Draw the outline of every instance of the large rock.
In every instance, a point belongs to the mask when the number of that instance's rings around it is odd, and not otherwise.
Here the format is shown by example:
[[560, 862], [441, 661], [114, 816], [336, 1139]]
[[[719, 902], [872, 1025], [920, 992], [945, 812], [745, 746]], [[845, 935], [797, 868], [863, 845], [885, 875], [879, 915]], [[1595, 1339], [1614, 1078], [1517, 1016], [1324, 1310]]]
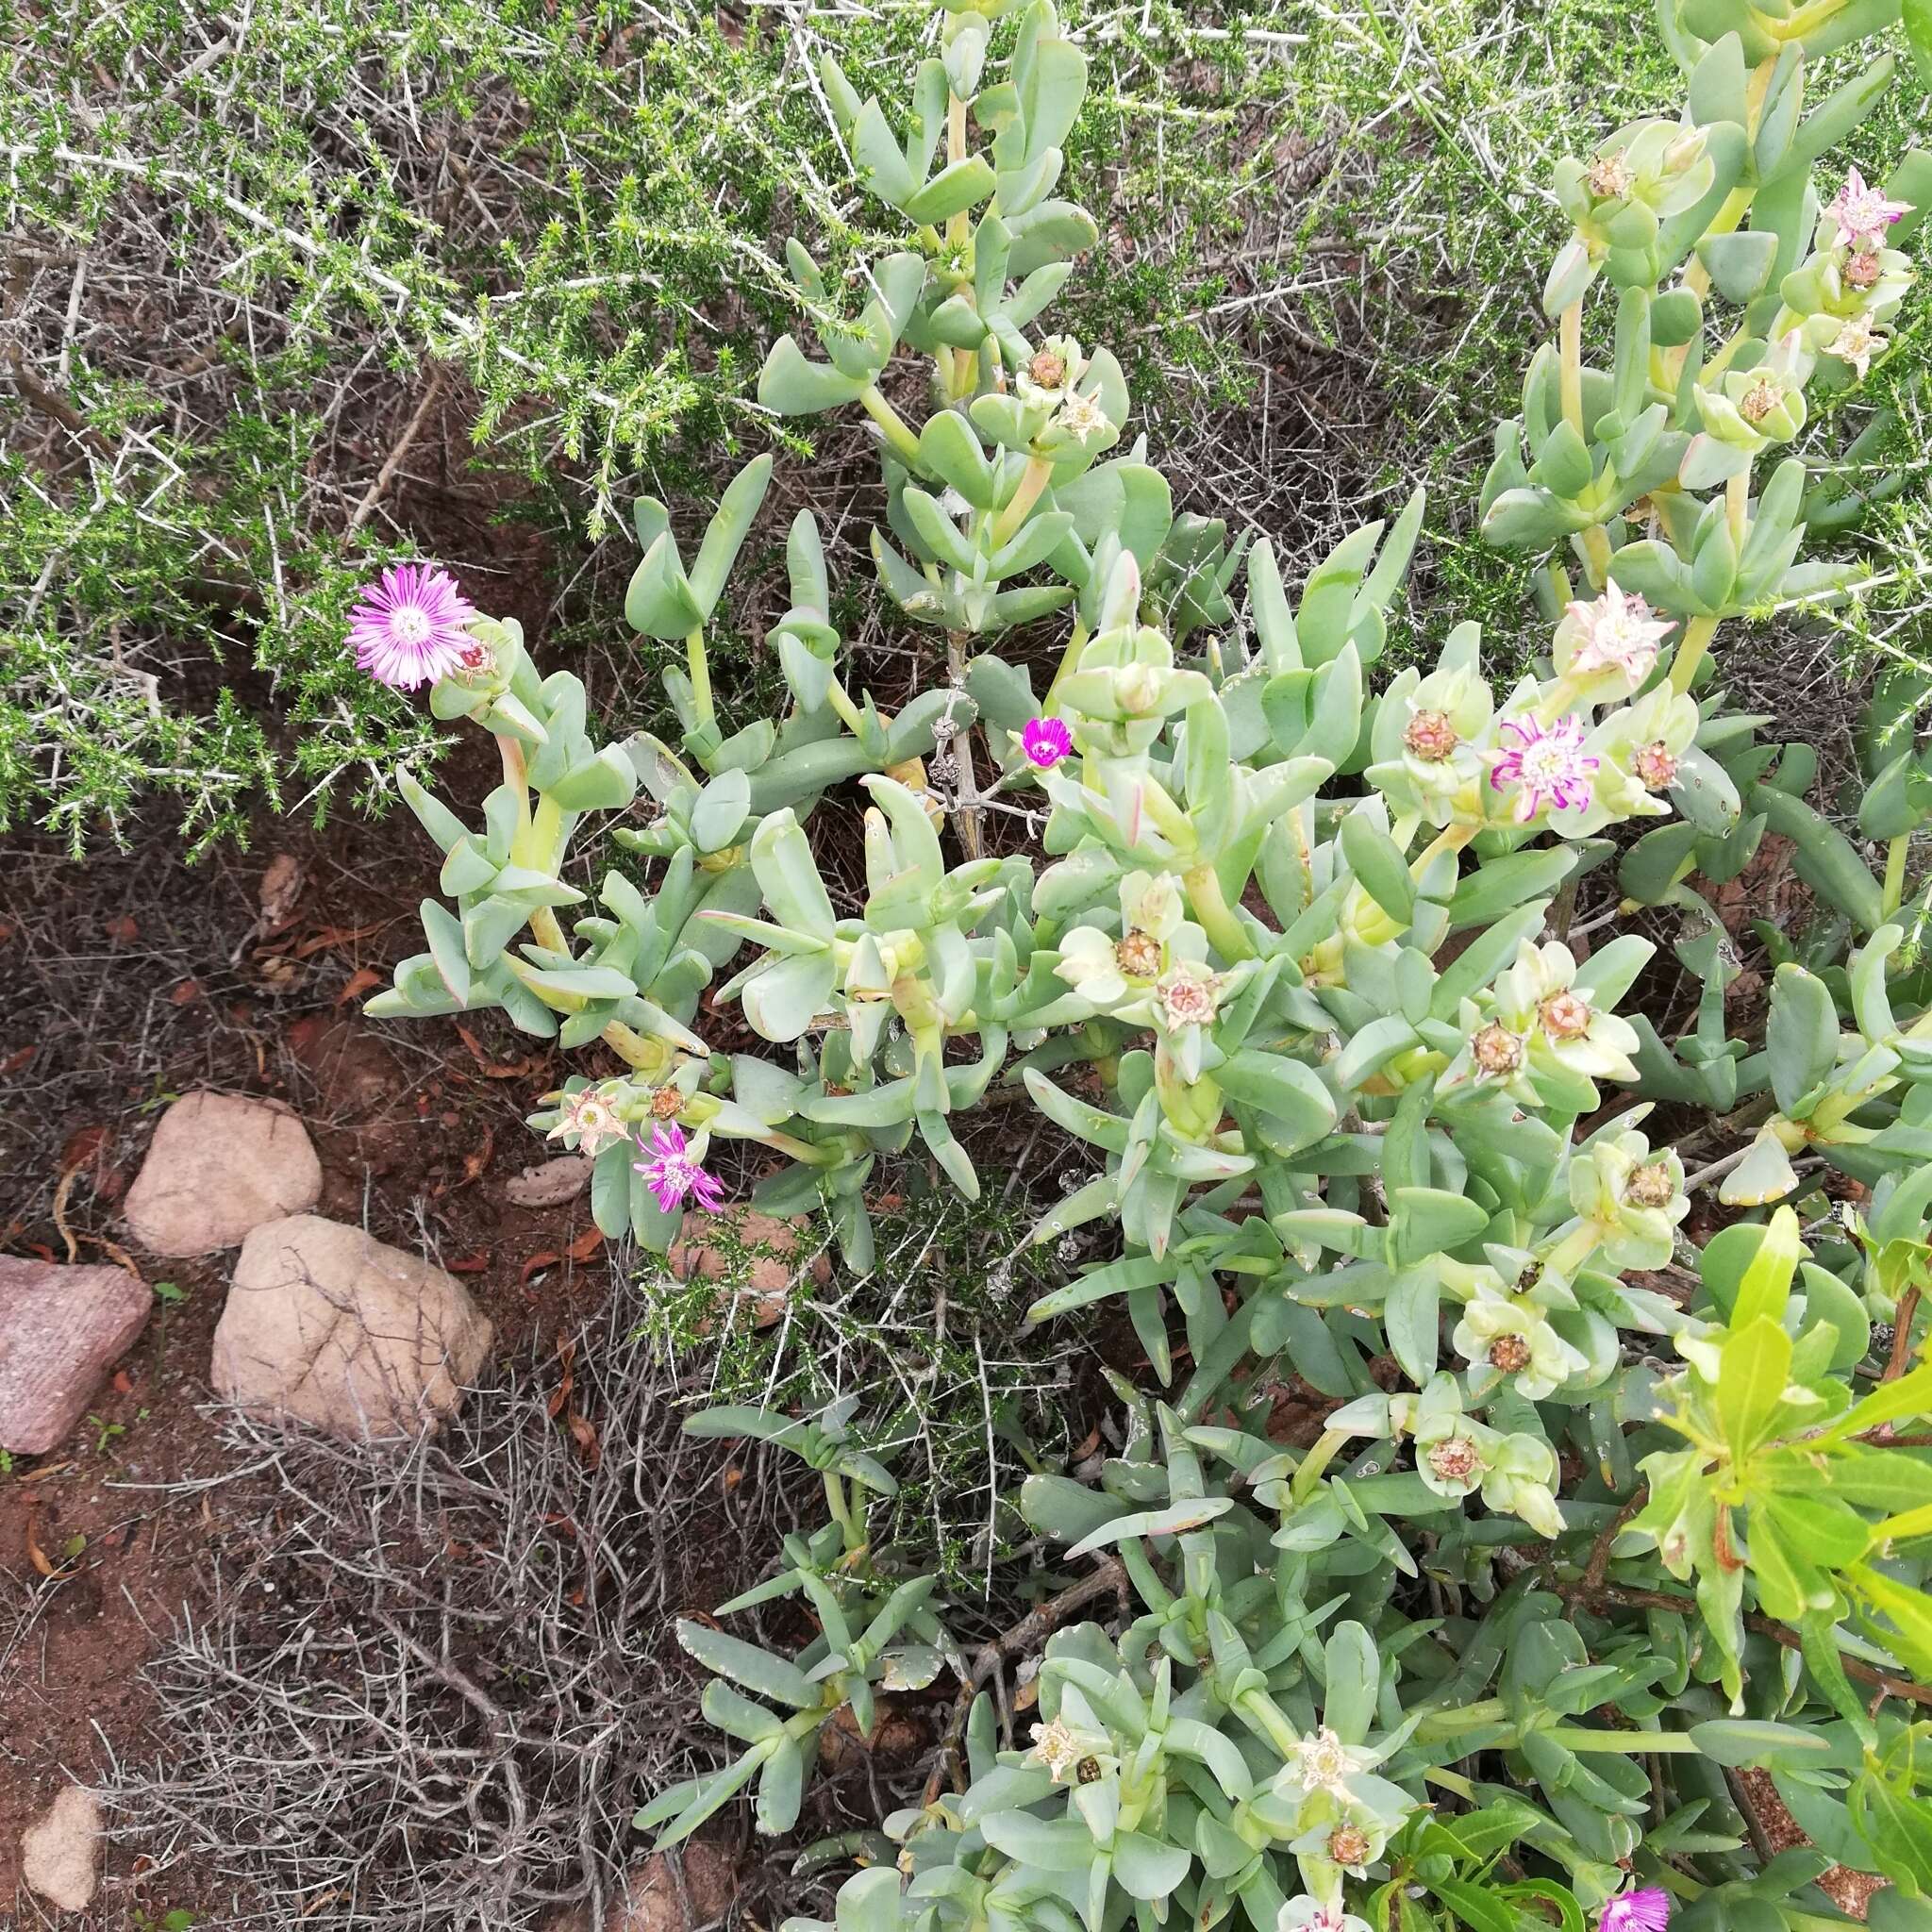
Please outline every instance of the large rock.
[[157, 1255], [190, 1257], [236, 1247], [256, 1226], [313, 1208], [320, 1196], [322, 1174], [315, 1149], [296, 1114], [280, 1101], [197, 1091], [175, 1102], [161, 1118], [145, 1159], [126, 1197], [124, 1213], [140, 1244]]
[[258, 1415], [301, 1420], [352, 1440], [415, 1434], [454, 1413], [488, 1357], [493, 1331], [460, 1284], [445, 1272], [353, 1227], [310, 1215], [297, 1215], [256, 1227], [245, 1240], [213, 1343], [211, 1381], [217, 1394]]
[[[610, 1901], [598, 1932], [694, 1932], [724, 1918], [738, 1893], [738, 1872], [727, 1850], [704, 1840], [691, 1840], [674, 1854], [654, 1854], [626, 1874], [624, 1894]], [[556, 1912], [547, 1923], [546, 1932], [592, 1932], [589, 1907], [581, 1906]], [[682, 1898], [672, 1866], [673, 1857], [680, 1862], [684, 1883]]]
[[22, 1839], [23, 1874], [27, 1889], [63, 1911], [83, 1911], [92, 1902], [97, 1885], [103, 1819], [101, 1804], [94, 1793], [74, 1785], [62, 1790], [47, 1812], [25, 1830]]
[[0, 1448], [14, 1454], [40, 1454], [58, 1446], [88, 1409], [104, 1374], [143, 1330], [153, 1300], [146, 1286], [117, 1266], [66, 1266], [0, 1255]]

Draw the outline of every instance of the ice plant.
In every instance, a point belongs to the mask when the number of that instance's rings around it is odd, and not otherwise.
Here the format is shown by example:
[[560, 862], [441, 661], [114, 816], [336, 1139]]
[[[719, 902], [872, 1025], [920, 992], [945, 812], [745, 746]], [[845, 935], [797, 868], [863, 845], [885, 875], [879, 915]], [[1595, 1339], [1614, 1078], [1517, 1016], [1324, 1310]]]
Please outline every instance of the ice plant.
[[1029, 761], [1040, 769], [1050, 770], [1071, 754], [1072, 741], [1068, 725], [1059, 718], [1034, 718], [1027, 722], [1022, 732], [1023, 748]]
[[1566, 608], [1564, 623], [1559, 625], [1555, 645], [1557, 667], [1567, 675], [1579, 679], [1607, 671], [1617, 674], [1630, 691], [1640, 689], [1655, 667], [1660, 643], [1674, 626], [1671, 619], [1657, 619], [1642, 597], [1627, 595], [1611, 579], [1596, 600], [1572, 600]]
[[648, 1144], [639, 1139], [649, 1158], [633, 1165], [656, 1197], [659, 1210], [668, 1213], [691, 1198], [706, 1212], [716, 1213], [724, 1201], [722, 1186], [690, 1153], [683, 1129], [673, 1122], [654, 1125]]
[[1643, 1887], [1619, 1893], [1605, 1904], [1597, 1919], [1598, 1932], [1665, 1932], [1670, 1917], [1670, 1896], [1662, 1888]]
[[[815, 89], [864, 174], [854, 236], [899, 241], [849, 279], [786, 251], [814, 341], [773, 346], [758, 397], [782, 418], [847, 409], [879, 440], [885, 512], [869, 552], [895, 634], [889, 703], [846, 639], [812, 509], [784, 534], [789, 605], [764, 634], [774, 715], [740, 713], [708, 659], [734, 560], [760, 526], [772, 456], [731, 479], [688, 562], [669, 507], [642, 501], [625, 621], [674, 653], [664, 735], [602, 741], [577, 679], [539, 671], [514, 625], [473, 620], [489, 662], [439, 677], [429, 706], [494, 738], [505, 777], [473, 820], [406, 786], [444, 863], [380, 1015], [497, 1011], [560, 1055], [594, 1049], [601, 1076], [547, 1095], [532, 1124], [589, 1152], [597, 1225], [662, 1253], [724, 1191], [702, 1160], [716, 1141], [755, 1142], [758, 1208], [824, 1219], [842, 1262], [923, 1320], [924, 1276], [874, 1243], [882, 1191], [1033, 1204], [1032, 1251], [1058, 1271], [1028, 1319], [1108, 1337], [1108, 1372], [1069, 1385], [1092, 1459], [1070, 1467], [1015, 1405], [989, 1424], [1014, 1477], [989, 1496], [983, 1562], [1033, 1608], [992, 1646], [966, 1645], [919, 1550], [870, 1512], [919, 1427], [918, 1391], [893, 1391], [867, 1434], [857, 1402], [708, 1410], [689, 1426], [799, 1457], [823, 1484], [827, 1515], [720, 1616], [796, 1598], [763, 1626], [681, 1623], [729, 1760], [647, 1795], [637, 1824], [675, 1843], [746, 1794], [762, 1832], [793, 1832], [813, 1768], [875, 1733], [880, 1694], [933, 1686], [938, 1746], [881, 1824], [813, 1853], [862, 1861], [838, 1890], [837, 1932], [1153, 1932], [1161, 1923], [1265, 1932], [1435, 1932], [1526, 1919], [1654, 1932], [1624, 1874], [1666, 1865], [1707, 1922], [1816, 1932], [1818, 1860], [1843, 1855], [1917, 1887], [1925, 1769], [1901, 1712], [1932, 1700], [1925, 1462], [1932, 996], [1920, 946], [1932, 771], [1914, 736], [1923, 690], [1874, 696], [1857, 833], [1887, 852], [1885, 874], [1807, 802], [1816, 759], [1692, 691], [1718, 625], [1840, 582], [1798, 551], [1835, 518], [1830, 469], [1782, 457], [1846, 325], [1879, 325], [1908, 286], [1899, 248], [1841, 249], [1807, 172], [1876, 90], [1850, 82], [1806, 123], [1800, 83], [1813, 17], [1839, 49], [1853, 11], [1666, 0], [1694, 75], [1688, 109], [1587, 135], [1557, 183], [1574, 229], [1544, 291], [1557, 339], [1534, 362], [1484, 496], [1490, 535], [1543, 552], [1527, 667], [1492, 688], [1474, 624], [1422, 622], [1432, 659], [1378, 666], [1424, 514], [1419, 492], [1286, 582], [1273, 546], [1175, 503], [1141, 440], [1121, 361], [1038, 321], [1096, 226], [1058, 198], [1087, 58], [1040, 0], [942, 13], [905, 100], [874, 98], [829, 58]], [[1728, 1770], [1786, 1773], [1820, 1844], [1761, 1870], [1728, 1811]], [[1805, 917], [1752, 927], [1714, 897], [1774, 831], [1807, 891]], [[643, 791], [601, 875], [572, 860], [574, 837]], [[1854, 1241], [1826, 1211], [1825, 1178], [1863, 1191]]]
[[458, 673], [476, 647], [466, 626], [477, 614], [448, 573], [434, 565], [402, 564], [385, 569], [376, 583], [367, 587], [350, 615], [348, 639], [358, 667], [392, 689], [413, 690]]
[[1547, 809], [1580, 810], [1591, 802], [1591, 778], [1600, 761], [1584, 751], [1585, 726], [1581, 715], [1571, 713], [1546, 726], [1532, 714], [1504, 721], [1499, 729], [1504, 747], [1492, 757], [1490, 779], [1494, 789], [1515, 788], [1517, 793], [1511, 811], [1517, 823], [1528, 823]]
[[548, 1130], [546, 1139], [574, 1138], [577, 1152], [593, 1158], [608, 1145], [625, 1138], [630, 1131], [610, 1099], [595, 1088], [586, 1088], [562, 1097], [556, 1124]]
[[1825, 212], [1835, 225], [1836, 243], [1862, 251], [1881, 246], [1890, 228], [1911, 210], [1908, 202], [1890, 200], [1879, 189], [1867, 183], [1857, 167], [1849, 167], [1843, 182]]

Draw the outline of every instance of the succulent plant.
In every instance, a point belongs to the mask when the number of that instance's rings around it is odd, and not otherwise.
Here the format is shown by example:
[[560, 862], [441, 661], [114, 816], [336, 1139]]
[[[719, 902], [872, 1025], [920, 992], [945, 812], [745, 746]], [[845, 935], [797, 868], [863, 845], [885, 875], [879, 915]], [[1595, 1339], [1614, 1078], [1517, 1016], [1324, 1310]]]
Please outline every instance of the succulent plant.
[[[1807, 61], [1884, 28], [1897, 5], [1674, 0], [1662, 14], [1690, 80], [1684, 114], [1618, 129], [1555, 183], [1574, 228], [1545, 290], [1560, 339], [1533, 364], [1484, 493], [1490, 536], [1547, 551], [1548, 656], [1505, 686], [1485, 680], [1474, 625], [1374, 688], [1424, 513], [1420, 495], [1337, 544], [1291, 599], [1270, 543], [1175, 509], [1108, 349], [1035, 326], [1096, 229], [1056, 193], [1087, 61], [1040, 1], [949, 8], [903, 103], [882, 103], [827, 60], [817, 78], [878, 220], [904, 229], [851, 304], [795, 242], [789, 256], [809, 335], [771, 350], [758, 396], [779, 417], [862, 409], [880, 446], [888, 517], [871, 550], [884, 596], [944, 644], [946, 677], [890, 717], [851, 679], [811, 512], [790, 530], [791, 608], [768, 635], [791, 708], [740, 724], [720, 712], [705, 637], [771, 476], [762, 456], [732, 481], [688, 566], [661, 504], [641, 503], [628, 622], [687, 653], [666, 681], [681, 737], [596, 744], [575, 678], [537, 675], [515, 626], [475, 616], [430, 703], [495, 735], [505, 770], [477, 827], [405, 788], [447, 858], [420, 954], [370, 1009], [425, 1016], [487, 1008], [570, 1049], [601, 1041], [625, 1071], [567, 1082], [531, 1124], [593, 1157], [597, 1222], [663, 1249], [725, 1139], [775, 1157], [759, 1205], [827, 1213], [849, 1268], [874, 1265], [866, 1191], [875, 1162], [916, 1146], [967, 1196], [981, 1187], [963, 1124], [997, 1085], [1094, 1150], [1094, 1173], [1041, 1215], [1036, 1242], [1105, 1222], [1108, 1249], [1033, 1305], [1036, 1323], [1121, 1299], [1161, 1393], [1113, 1377], [1125, 1426], [1095, 1486], [1042, 1470], [1008, 1500], [1039, 1541], [1037, 1724], [998, 1717], [927, 1578], [870, 1541], [865, 1499], [892, 1484], [844, 1405], [818, 1418], [726, 1408], [691, 1426], [772, 1442], [823, 1473], [831, 1519], [725, 1612], [795, 1594], [820, 1632], [795, 1658], [690, 1624], [710, 1720], [745, 1749], [639, 1813], [675, 1842], [756, 1780], [761, 1827], [792, 1828], [818, 1731], [951, 1673], [960, 1688], [924, 1803], [881, 1821], [837, 1903], [841, 1932], [1248, 1923], [1258, 1932], [1501, 1932], [1612, 1906], [1603, 1924], [1812, 1932], [1838, 1916], [1814, 1882], [1834, 1860], [1887, 1876], [1872, 1923], [1921, 1924], [1932, 1822], [1916, 1707], [1932, 1702], [1932, 1465], [1898, 1427], [1932, 1408], [1922, 1306], [1932, 1169], [1932, 1004], [1908, 842], [1932, 809], [1932, 770], [1910, 735], [1924, 692], [1892, 684], [1874, 703], [1859, 834], [1887, 843], [1883, 874], [1809, 803], [1816, 756], [1759, 741], [1702, 672], [1711, 633], [1761, 603], [1840, 591], [1846, 567], [1796, 561], [1817, 502], [1792, 442], [1818, 387], [1861, 376], [1909, 279], [1904, 252], [1932, 161], [1822, 201], [1812, 173], [1883, 92], [1886, 58], [1803, 116]], [[1705, 886], [1737, 877], [1769, 831], [1790, 840], [1817, 916], [1762, 940], [1776, 967], [1761, 1016], [1732, 1010], [1735, 944]], [[1657, 908], [1699, 996], [1689, 1030], [1668, 1041], [1631, 996], [1656, 948], [1634, 931], [1589, 944], [1572, 916], [1578, 879], [1614, 862], [1624, 914]], [[865, 796], [862, 896], [826, 882], [812, 840], [819, 799], [856, 783]], [[566, 860], [586, 814], [627, 811], [640, 790], [655, 804], [587, 905]], [[1770, 1854], [1734, 1771], [1761, 1768], [1818, 1850]], [[1278, 1440], [1270, 1419], [1289, 1375], [1324, 1405], [1311, 1441]], [[1583, 304], [1616, 289], [1613, 367], [1583, 366]], [[702, 1030], [732, 1003], [771, 1055], [712, 1053]], [[1043, 622], [1062, 640], [1058, 670], [1036, 675], [1003, 634]], [[1840, 1224], [1803, 1177], [1828, 1164], [1857, 1183], [1863, 1210]], [[1690, 1197], [1718, 1179], [1733, 1223], [1697, 1245]], [[1704, 335], [1720, 302], [1739, 312], [1722, 347]], [[1687, 1172], [1693, 1141], [1737, 1144]]]

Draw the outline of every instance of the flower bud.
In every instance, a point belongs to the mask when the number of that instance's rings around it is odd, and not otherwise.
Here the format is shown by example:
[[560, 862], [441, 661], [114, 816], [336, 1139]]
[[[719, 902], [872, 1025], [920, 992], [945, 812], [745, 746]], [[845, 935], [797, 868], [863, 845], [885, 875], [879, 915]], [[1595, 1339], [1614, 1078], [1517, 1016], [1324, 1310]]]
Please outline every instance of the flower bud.
[[1637, 1207], [1646, 1208], [1661, 1208], [1669, 1206], [1675, 1192], [1674, 1180], [1666, 1162], [1657, 1161], [1637, 1167], [1631, 1173], [1625, 1186], [1625, 1198]]
[[1403, 744], [1410, 754], [1424, 762], [1439, 763], [1452, 756], [1460, 741], [1448, 716], [1441, 710], [1417, 710], [1403, 733]]
[[1471, 1044], [1475, 1063], [1484, 1074], [1501, 1076], [1511, 1074], [1521, 1068], [1524, 1058], [1523, 1045], [1518, 1038], [1499, 1024], [1492, 1022], [1474, 1035]]
[[1646, 791], [1655, 791], [1666, 789], [1674, 781], [1679, 762], [1661, 739], [1640, 747], [1631, 756], [1631, 770]]
[[1591, 194], [1598, 200], [1619, 199], [1628, 194], [1636, 176], [1624, 158], [1623, 149], [1599, 156], [1585, 173], [1584, 181]]
[[1452, 1436], [1432, 1445], [1425, 1453], [1429, 1469], [1441, 1480], [1453, 1484], [1464, 1482], [1480, 1468], [1481, 1458], [1474, 1441], [1467, 1437]]
[[1115, 958], [1123, 973], [1134, 978], [1152, 979], [1159, 974], [1161, 963], [1161, 950], [1158, 941], [1147, 932], [1135, 930], [1127, 933], [1115, 946]]
[[1565, 991], [1547, 998], [1539, 1009], [1543, 1030], [1555, 1040], [1579, 1039], [1588, 1033], [1593, 1015], [1589, 1003], [1574, 991]]
[[1527, 1366], [1531, 1357], [1531, 1346], [1527, 1339], [1520, 1333], [1507, 1332], [1496, 1337], [1489, 1349], [1487, 1358], [1491, 1365], [1505, 1374], [1515, 1374]]
[[1372, 1842], [1367, 1833], [1355, 1824], [1343, 1823], [1335, 1828], [1328, 1840], [1327, 1856], [1337, 1864], [1345, 1868], [1353, 1868], [1364, 1865], [1372, 1855]]

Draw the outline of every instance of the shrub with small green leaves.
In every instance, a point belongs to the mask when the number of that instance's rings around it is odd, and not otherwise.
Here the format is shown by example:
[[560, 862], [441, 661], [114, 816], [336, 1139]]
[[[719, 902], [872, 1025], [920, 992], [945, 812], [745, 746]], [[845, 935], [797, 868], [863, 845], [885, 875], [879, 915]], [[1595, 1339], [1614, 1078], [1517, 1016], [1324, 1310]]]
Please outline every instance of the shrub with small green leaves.
[[[1842, 1917], [1815, 1883], [1834, 1862], [1889, 1878], [1868, 1911], [1889, 1932], [1926, 1923], [1932, 1468], [1924, 1454], [1932, 1014], [1910, 842], [1932, 807], [1932, 780], [1890, 726], [1921, 695], [1894, 689], [1874, 711], [1866, 836], [1889, 841], [1884, 875], [1806, 803], [1816, 758], [1760, 742], [1710, 682], [1710, 632], [1774, 588], [1841, 589], [1837, 565], [1806, 562], [1803, 464], [1749, 491], [1757, 447], [1790, 433], [1825, 360], [1856, 377], [1872, 329], [1906, 295], [1903, 189], [1811, 183], [1885, 74], [1801, 116], [1807, 58], [1885, 27], [1896, 8], [1687, 0], [1664, 9], [1690, 101], [1557, 171], [1580, 232], [1552, 278], [1560, 335], [1500, 440], [1491, 534], [1570, 545], [1583, 586], [1554, 565], [1548, 657], [1500, 688], [1483, 676], [1474, 625], [1374, 688], [1423, 504], [1348, 536], [1291, 595], [1271, 546], [1186, 514], [1139, 441], [1118, 358], [1039, 323], [1096, 228], [1058, 189], [1088, 61], [1039, 1], [946, 11], [936, 49], [890, 105], [827, 60], [819, 78], [865, 191], [904, 234], [856, 286], [788, 251], [814, 340], [772, 348], [758, 395], [780, 417], [858, 408], [876, 428], [887, 515], [871, 546], [883, 595], [945, 649], [948, 679], [888, 710], [853, 689], [813, 513], [790, 529], [791, 608], [766, 635], [791, 702], [783, 718], [729, 718], [714, 693], [706, 634], [767, 492], [769, 456], [739, 473], [693, 551], [647, 500], [626, 618], [686, 657], [664, 679], [678, 740], [594, 741], [581, 687], [434, 575], [389, 576], [358, 613], [358, 652], [497, 739], [506, 777], [470, 825], [412, 782], [405, 793], [447, 858], [425, 940], [371, 1010], [421, 1017], [490, 1008], [569, 1049], [601, 1041], [629, 1071], [568, 1080], [532, 1124], [591, 1157], [598, 1223], [659, 1249], [723, 1193], [711, 1149], [736, 1139], [780, 1158], [756, 1203], [826, 1215], [851, 1270], [876, 1266], [869, 1192], [880, 1160], [912, 1151], [974, 1197], [970, 1120], [997, 1082], [1091, 1153], [1092, 1174], [1040, 1214], [1036, 1244], [1101, 1230], [1107, 1246], [1029, 1309], [1040, 1324], [1120, 1303], [1160, 1391], [1111, 1377], [1124, 1419], [1093, 1483], [1039, 1469], [1008, 1502], [1037, 1539], [1037, 1720], [1021, 1732], [980, 1688], [1006, 1646], [966, 1656], [931, 1578], [873, 1541], [869, 1502], [894, 1483], [850, 1395], [818, 1416], [733, 1406], [693, 1417], [695, 1433], [760, 1439], [822, 1474], [831, 1518], [726, 1612], [795, 1595], [819, 1633], [793, 1657], [696, 1624], [680, 1634], [715, 1677], [704, 1708], [744, 1750], [638, 1813], [674, 1843], [750, 1788], [762, 1829], [792, 1830], [825, 1724], [873, 1728], [880, 1691], [959, 1685], [924, 1803], [883, 1819], [837, 1900], [841, 1932], [1245, 1923], [1258, 1932], [1577, 1927], [1808, 1932]], [[1760, 1017], [1726, 1006], [1733, 948], [1707, 887], [1734, 878], [1769, 828], [1792, 838], [1816, 916], [1765, 941], [1778, 963]], [[1702, 989], [1692, 1029], [1668, 1041], [1634, 996], [1653, 942], [1574, 924], [1576, 882], [1613, 863], [1624, 901], [1681, 916], [1678, 961]], [[613, 867], [584, 909], [564, 858], [587, 814], [627, 809], [641, 787], [657, 811], [611, 837], [656, 872], [651, 892]], [[862, 892], [822, 861], [820, 802], [850, 784], [865, 792]], [[1582, 366], [1579, 303], [1600, 269], [1621, 287], [1617, 368]], [[1816, 1849], [1773, 1853], [1740, 1769], [1760, 1770]], [[699, 1028], [729, 1004], [776, 1054], [711, 1052]], [[1861, 1208], [1840, 1223], [1805, 1177], [1824, 1169], [1859, 1182]], [[1691, 1241], [1691, 1197], [1720, 1179], [1731, 1224]], [[1319, 1400], [1311, 1429], [1274, 1428], [1289, 1375]], [[1721, 348], [1705, 343], [1711, 287], [1746, 311]], [[1634, 535], [1634, 495], [1668, 502], [1666, 537]], [[1687, 1172], [1695, 1142], [1736, 1148]]]

